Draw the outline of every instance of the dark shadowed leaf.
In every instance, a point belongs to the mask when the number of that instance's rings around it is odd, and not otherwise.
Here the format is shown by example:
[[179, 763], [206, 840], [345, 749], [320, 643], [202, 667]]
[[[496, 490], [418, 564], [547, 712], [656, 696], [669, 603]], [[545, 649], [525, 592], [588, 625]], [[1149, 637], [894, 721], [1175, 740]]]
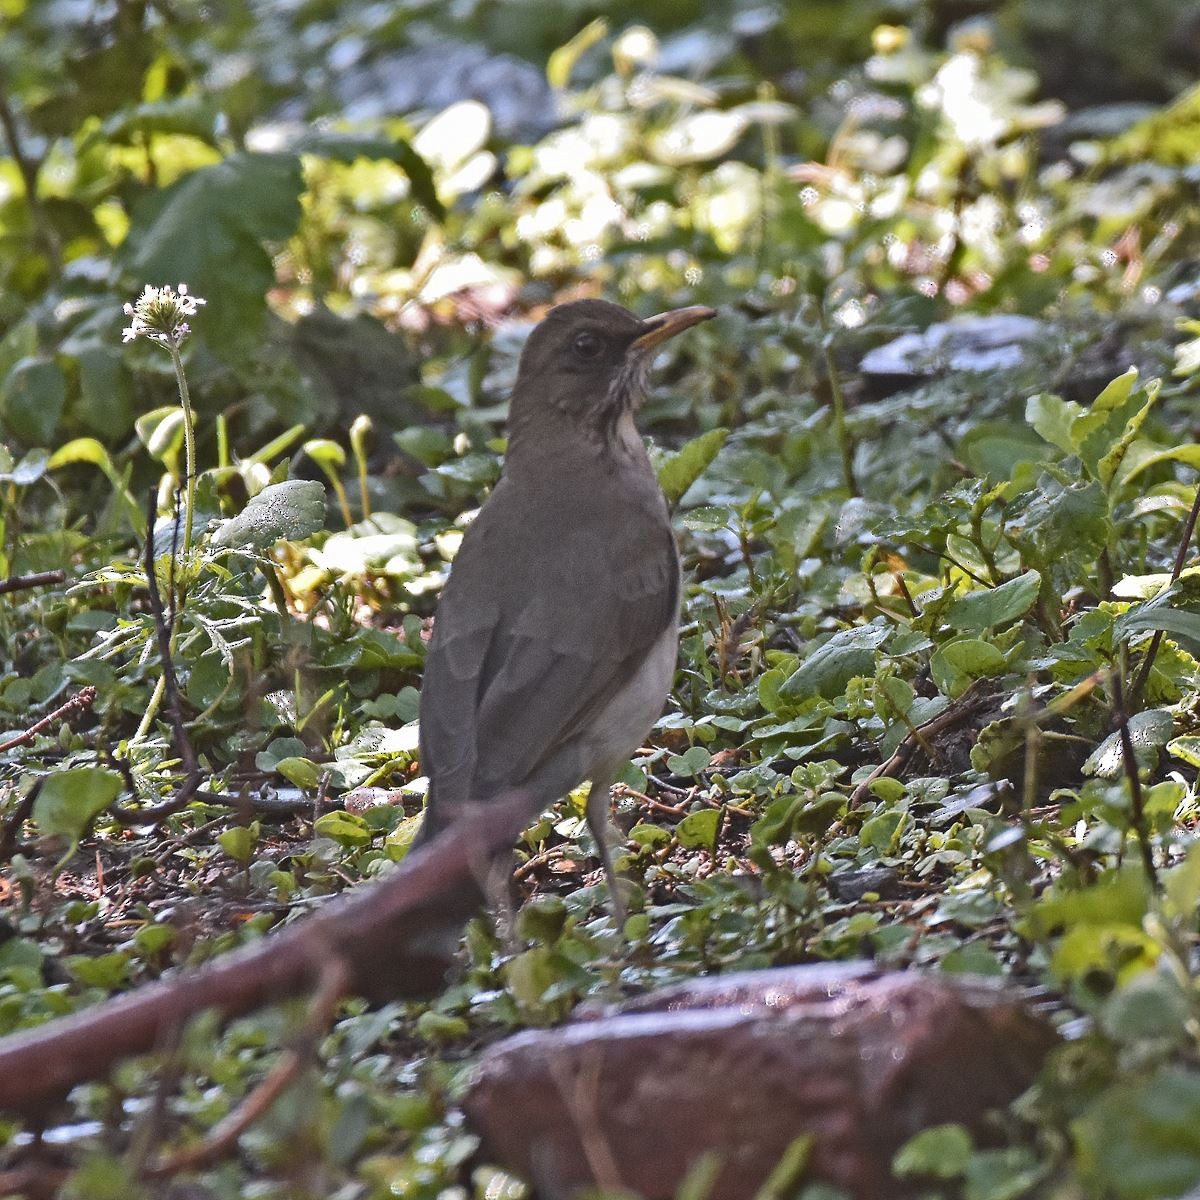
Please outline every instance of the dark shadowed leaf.
[[158, 285], [186, 281], [192, 293], [209, 301], [193, 324], [219, 352], [253, 337], [266, 311], [266, 292], [274, 281], [274, 265], [263, 243], [289, 238], [299, 222], [303, 178], [298, 156], [236, 153], [221, 163], [193, 171], [163, 191], [152, 195], [136, 209], [125, 255], [126, 267], [142, 283]]
[[96, 767], [82, 767], [55, 772], [48, 777], [34, 803], [33, 818], [44, 834], [65, 836], [76, 842], [95, 818], [113, 803], [122, 789], [122, 779], [116, 772]]

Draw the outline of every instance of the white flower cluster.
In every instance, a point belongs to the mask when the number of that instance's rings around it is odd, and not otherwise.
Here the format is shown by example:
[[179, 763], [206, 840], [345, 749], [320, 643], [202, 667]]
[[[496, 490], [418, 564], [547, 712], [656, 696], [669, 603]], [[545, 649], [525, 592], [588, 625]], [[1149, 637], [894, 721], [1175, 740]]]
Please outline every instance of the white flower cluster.
[[129, 342], [141, 336], [168, 346], [179, 346], [190, 333], [190, 326], [185, 318], [195, 315], [199, 306], [206, 305], [206, 300], [189, 294], [187, 284], [180, 282], [176, 291], [167, 285], [156, 287], [148, 285], [134, 303], [124, 304], [124, 313], [132, 319], [130, 325], [123, 330], [123, 342]]

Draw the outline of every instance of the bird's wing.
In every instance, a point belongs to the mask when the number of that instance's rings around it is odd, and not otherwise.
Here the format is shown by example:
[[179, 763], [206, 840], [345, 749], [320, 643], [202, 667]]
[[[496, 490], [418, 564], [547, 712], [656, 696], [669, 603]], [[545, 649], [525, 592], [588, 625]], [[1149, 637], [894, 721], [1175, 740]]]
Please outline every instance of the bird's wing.
[[[667, 523], [634, 510], [629, 521], [605, 522], [604, 532], [564, 520], [547, 538], [511, 520], [499, 488], [464, 540], [442, 599], [426, 664], [421, 707], [421, 762], [431, 782], [431, 808], [448, 810], [432, 822], [443, 823], [453, 808], [521, 785], [552, 762], [628, 680], [675, 617], [680, 582], [673, 536]], [[503, 563], [503, 579], [490, 575], [496, 562]]]

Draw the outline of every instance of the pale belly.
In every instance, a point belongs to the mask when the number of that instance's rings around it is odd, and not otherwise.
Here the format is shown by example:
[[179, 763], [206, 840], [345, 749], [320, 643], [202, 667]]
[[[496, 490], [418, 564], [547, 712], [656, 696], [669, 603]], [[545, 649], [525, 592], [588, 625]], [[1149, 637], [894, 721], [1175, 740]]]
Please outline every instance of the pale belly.
[[678, 653], [678, 622], [673, 620], [648, 653], [637, 673], [610, 701], [588, 730], [585, 743], [585, 777], [595, 779], [621, 769], [644, 740], [662, 711], [673, 679]]

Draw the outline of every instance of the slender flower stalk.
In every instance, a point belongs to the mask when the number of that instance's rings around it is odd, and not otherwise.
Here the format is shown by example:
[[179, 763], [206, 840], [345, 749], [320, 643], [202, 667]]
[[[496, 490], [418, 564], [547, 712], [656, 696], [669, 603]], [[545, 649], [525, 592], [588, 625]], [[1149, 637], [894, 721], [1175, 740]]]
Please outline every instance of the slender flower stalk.
[[202, 298], [190, 295], [186, 284], [181, 282], [176, 291], [165, 285], [159, 288], [147, 284], [138, 301], [124, 305], [124, 313], [132, 319], [130, 325], [123, 330], [123, 341], [129, 342], [141, 336], [163, 345], [170, 353], [175, 371], [180, 401], [184, 415], [185, 465], [185, 503], [183, 545], [183, 559], [188, 560], [193, 540], [196, 476], [195, 433], [193, 412], [181, 354], [181, 346], [191, 332], [187, 318], [193, 316], [207, 302]]
[[[195, 493], [197, 478], [194, 417], [181, 352], [182, 345], [191, 332], [188, 321], [206, 301], [189, 293], [186, 283], [180, 283], [177, 289], [147, 285], [136, 301], [124, 305], [124, 312], [132, 320], [123, 331], [123, 341], [128, 343], [142, 336], [165, 347], [170, 354], [175, 371], [179, 397], [184, 416], [185, 473], [184, 525], [181, 556], [186, 566], [173, 603], [174, 619], [170, 634], [170, 650], [174, 650], [185, 601], [189, 564], [194, 532]], [[133, 740], [140, 741], [147, 735], [163, 699], [165, 675], [160, 675]], [[152, 540], [154, 532], [151, 527], [146, 536]]]

